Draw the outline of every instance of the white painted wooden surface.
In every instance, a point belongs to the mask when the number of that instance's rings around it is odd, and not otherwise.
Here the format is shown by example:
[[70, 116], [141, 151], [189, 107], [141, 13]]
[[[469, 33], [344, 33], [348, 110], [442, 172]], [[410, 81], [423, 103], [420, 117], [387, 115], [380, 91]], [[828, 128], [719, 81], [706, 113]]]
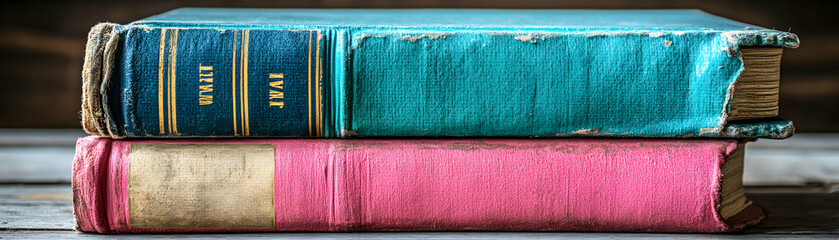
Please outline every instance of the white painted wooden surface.
[[818, 238], [839, 238], [839, 193], [827, 193], [824, 188], [748, 188], [747, 193], [750, 198], [773, 211], [769, 218], [757, 226], [736, 234], [669, 234], [647, 233], [585, 233], [563, 232], [414, 232], [392, 233], [281, 233], [233, 234], [167, 234], [111, 235], [85, 234], [72, 231], [74, 224], [69, 185], [0, 185], [0, 238], [52, 239], [109, 238], [121, 239], [150, 238], [185, 238], [189, 239], [222, 238], [244, 238], [265, 239], [270, 238], [293, 239], [536, 239], [581, 238], [606, 239], [619, 238], [647, 238], [660, 237], [674, 239], [758, 238], [791, 238], [795, 237]]
[[74, 156], [74, 148], [66, 146], [49, 146], [45, 147], [29, 146], [8, 147], [0, 146], [0, 183], [69, 183], [71, 176], [72, 161]]
[[762, 139], [746, 145], [744, 177], [744, 184], [748, 186], [782, 186], [825, 185], [834, 185], [839, 184], [839, 134], [797, 134], [787, 140], [774, 140]]
[[74, 218], [72, 214], [71, 190], [69, 185], [0, 185], [0, 230], [30, 230], [34, 229], [43, 230], [72, 230], [75, 224]]

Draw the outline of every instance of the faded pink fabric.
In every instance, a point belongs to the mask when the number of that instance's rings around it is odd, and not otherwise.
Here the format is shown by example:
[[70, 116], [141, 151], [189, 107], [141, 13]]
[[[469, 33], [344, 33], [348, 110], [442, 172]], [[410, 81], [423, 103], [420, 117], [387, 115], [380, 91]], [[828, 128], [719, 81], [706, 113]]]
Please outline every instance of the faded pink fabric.
[[[716, 208], [719, 202], [720, 168], [726, 157], [737, 148], [737, 140], [661, 139], [519, 139], [391, 140], [345, 139], [221, 140], [117, 140], [95, 137], [86, 137], [78, 140], [73, 182], [75, 212], [79, 230], [105, 233], [122, 232], [227, 232], [250, 231], [419, 231], [432, 230], [561, 231], [646, 231], [669, 232], [720, 232], [737, 230], [764, 218], [763, 212], [737, 224], [729, 224], [721, 220]], [[268, 229], [183, 229], [131, 228], [128, 207], [129, 146], [134, 143], [183, 144], [243, 144], [268, 143], [276, 145], [275, 194], [275, 227]]]

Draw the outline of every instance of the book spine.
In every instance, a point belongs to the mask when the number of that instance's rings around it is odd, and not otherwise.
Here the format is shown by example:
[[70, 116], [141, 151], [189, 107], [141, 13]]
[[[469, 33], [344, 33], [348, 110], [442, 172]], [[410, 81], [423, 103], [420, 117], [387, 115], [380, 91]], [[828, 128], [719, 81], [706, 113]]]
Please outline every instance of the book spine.
[[325, 27], [306, 29], [301, 27], [197, 26], [104, 25], [109, 27], [96, 26], [91, 33], [85, 67], [84, 126], [90, 133], [115, 137], [273, 136], [340, 137], [365, 136], [559, 136], [690, 137], [788, 137], [792, 132], [773, 132], [762, 135], [729, 135], [734, 132], [754, 134], [758, 131], [731, 131], [726, 128], [733, 87], [744, 66], [738, 49], [740, 45], [791, 47], [798, 46], [794, 35], [741, 36], [720, 31], [660, 32], [618, 31], [604, 32], [559, 32], [555, 29], [498, 30], [374, 28], [370, 27]]
[[107, 200], [103, 194], [108, 177], [107, 163], [111, 152], [111, 140], [109, 139], [94, 137], [81, 138], [77, 141], [73, 167], [72, 181], [74, 213], [76, 220], [76, 229], [82, 231], [103, 232], [110, 232], [106, 213], [105, 202]]
[[73, 180], [74, 207], [80, 231], [108, 233], [131, 232], [355, 231], [412, 231], [483, 230], [506, 231], [601, 231], [720, 232], [738, 230], [763, 218], [762, 211], [735, 224], [726, 222], [719, 214], [721, 167], [726, 158], [737, 148], [738, 142], [731, 140], [706, 140], [536, 139], [514, 140], [491, 139], [435, 140], [354, 140], [318, 139], [257, 140], [150, 140], [128, 141], [87, 136], [78, 141]]
[[201, 136], [328, 136], [324, 125], [327, 109], [322, 105], [326, 101], [324, 77], [328, 68], [323, 65], [326, 49], [323, 31], [315, 29], [244, 29], [159, 28], [127, 27], [118, 26], [118, 45], [111, 50], [114, 57], [110, 80], [92, 88], [102, 91], [103, 114], [110, 131], [104, 134], [117, 137], [130, 136], [156, 137]]

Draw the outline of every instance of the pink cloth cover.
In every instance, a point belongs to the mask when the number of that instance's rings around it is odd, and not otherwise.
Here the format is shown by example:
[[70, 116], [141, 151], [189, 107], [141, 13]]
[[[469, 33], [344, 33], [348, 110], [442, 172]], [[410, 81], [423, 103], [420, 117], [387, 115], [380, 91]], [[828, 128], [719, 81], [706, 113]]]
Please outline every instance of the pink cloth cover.
[[[74, 207], [78, 230], [105, 233], [128, 232], [208, 232], [271, 231], [425, 231], [454, 230], [533, 231], [593, 231], [718, 232], [735, 231], [758, 222], [765, 217], [765, 212], [756, 205], [727, 221], [722, 220], [717, 210], [720, 199], [721, 165], [738, 144], [736, 140], [662, 139], [554, 139], [366, 140], [319, 139], [247, 140], [114, 140], [97, 136], [78, 139], [73, 174]], [[275, 144], [275, 227], [268, 229], [132, 228], [129, 218], [128, 191], [129, 146], [135, 143], [181, 144]]]

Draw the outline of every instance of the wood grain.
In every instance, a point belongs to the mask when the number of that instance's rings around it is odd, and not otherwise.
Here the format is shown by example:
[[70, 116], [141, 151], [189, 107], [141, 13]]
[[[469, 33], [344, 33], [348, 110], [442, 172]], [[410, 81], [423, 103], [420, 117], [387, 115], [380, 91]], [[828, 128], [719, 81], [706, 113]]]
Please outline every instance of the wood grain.
[[241, 234], [142, 234], [110, 235], [88, 234], [72, 231], [73, 224], [72, 209], [69, 199], [35, 197], [31, 196], [70, 196], [70, 185], [26, 186], [0, 185], [0, 238], [53, 239], [130, 239], [145, 238], [152, 239], [177, 237], [183, 239], [225, 239], [229, 238], [262, 239], [456, 239], [543, 239], [576, 238], [608, 239], [623, 238], [715, 239], [726, 238], [742, 239], [789, 238], [839, 238], [839, 193], [830, 193], [821, 188], [796, 188], [792, 191], [787, 188], [747, 188], [746, 192], [750, 198], [772, 210], [772, 215], [756, 227], [748, 229], [743, 234], [663, 234], [641, 233], [586, 233], [564, 232], [375, 232], [349, 233], [263, 233]]
[[[794, 186], [839, 184], [839, 134], [797, 134], [787, 140], [774, 140], [764, 139], [746, 144], [744, 176], [744, 186]], [[76, 137], [83, 136], [80, 130], [19, 130], [0, 129], [0, 168], [0, 183], [70, 183], [70, 168], [74, 152], [73, 145]]]

